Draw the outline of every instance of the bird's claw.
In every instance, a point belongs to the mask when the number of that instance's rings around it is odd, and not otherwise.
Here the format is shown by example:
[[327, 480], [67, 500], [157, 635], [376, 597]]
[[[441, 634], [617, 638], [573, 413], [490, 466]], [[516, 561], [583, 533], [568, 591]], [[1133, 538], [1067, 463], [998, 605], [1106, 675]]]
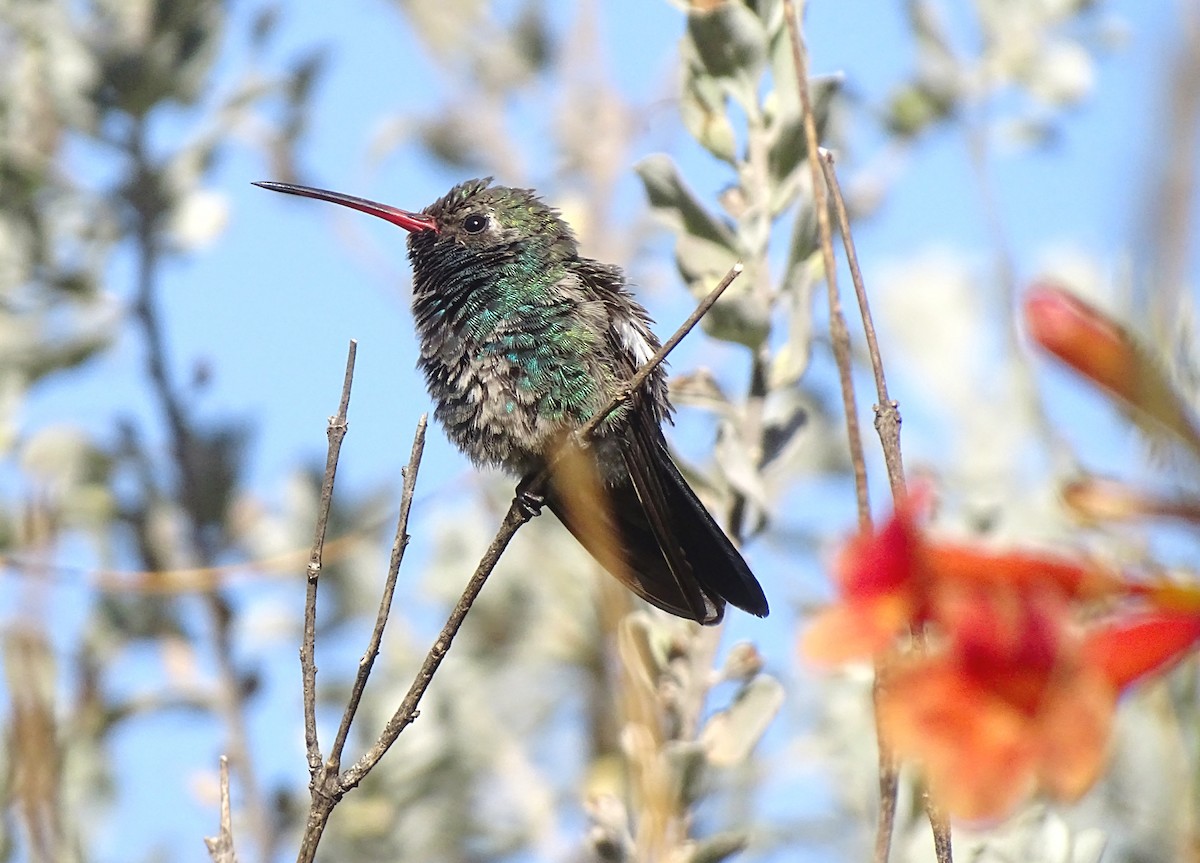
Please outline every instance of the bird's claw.
[[540, 515], [546, 499], [544, 493], [531, 487], [534, 477], [527, 477], [518, 484], [515, 494], [514, 501], [522, 514], [527, 519], [531, 519]]

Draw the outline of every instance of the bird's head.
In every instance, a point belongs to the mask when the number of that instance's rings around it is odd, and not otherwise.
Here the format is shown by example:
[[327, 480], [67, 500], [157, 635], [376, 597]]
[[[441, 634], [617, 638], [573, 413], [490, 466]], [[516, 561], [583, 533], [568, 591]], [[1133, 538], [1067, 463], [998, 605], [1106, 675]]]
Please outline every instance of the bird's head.
[[435, 254], [440, 250], [458, 257], [464, 252], [507, 254], [518, 248], [533, 248], [549, 258], [573, 256], [577, 250], [577, 243], [571, 230], [556, 210], [541, 201], [532, 190], [493, 185], [490, 177], [462, 182], [420, 212], [414, 212], [346, 194], [287, 183], [264, 181], [253, 184], [266, 189], [335, 203], [381, 218], [410, 232], [409, 245], [414, 257]]

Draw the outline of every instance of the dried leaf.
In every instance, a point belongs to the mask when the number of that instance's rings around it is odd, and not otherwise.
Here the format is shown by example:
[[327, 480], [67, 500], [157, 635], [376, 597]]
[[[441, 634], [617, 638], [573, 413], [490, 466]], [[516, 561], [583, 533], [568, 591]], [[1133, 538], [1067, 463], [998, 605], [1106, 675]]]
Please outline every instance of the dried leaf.
[[648, 689], [653, 690], [657, 681], [665, 669], [666, 659], [661, 650], [656, 648], [654, 641], [655, 628], [650, 617], [642, 613], [636, 613], [628, 616], [622, 620], [618, 630], [618, 651], [624, 667], [639, 682]]
[[710, 765], [730, 767], [744, 762], [763, 735], [784, 702], [783, 686], [775, 679], [761, 674], [745, 686], [730, 707], [714, 715], [705, 726], [700, 738], [705, 747]]
[[689, 863], [719, 863], [745, 850], [748, 844], [748, 838], [745, 833], [734, 831], [728, 831], [714, 834], [693, 844], [684, 858]]

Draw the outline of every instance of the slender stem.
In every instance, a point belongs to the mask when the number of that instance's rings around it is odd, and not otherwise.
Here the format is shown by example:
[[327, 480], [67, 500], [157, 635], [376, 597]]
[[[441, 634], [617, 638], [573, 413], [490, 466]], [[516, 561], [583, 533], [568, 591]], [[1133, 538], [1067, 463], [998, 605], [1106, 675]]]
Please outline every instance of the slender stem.
[[[739, 175], [747, 206], [739, 219], [739, 236], [754, 238], [750, 251], [753, 282], [750, 289], [767, 308], [773, 302], [769, 250], [772, 198], [776, 191], [770, 167], [770, 135], [767, 128], [767, 121], [757, 100], [751, 100], [746, 109], [747, 134], [745, 159], [739, 166]], [[764, 450], [764, 413], [769, 387], [770, 350], [768, 340], [764, 339], [752, 353], [745, 398], [737, 422], [738, 445], [747, 450], [748, 461], [757, 469], [762, 469]], [[728, 533], [735, 542], [742, 543], [748, 528], [749, 499], [744, 491], [731, 485], [732, 494], [728, 510]]]
[[486, 551], [436, 640], [430, 649], [406, 695], [372, 747], [353, 765], [340, 776], [339, 784], [343, 792], [357, 786], [378, 762], [402, 732], [418, 715], [418, 705], [450, 647], [466, 616], [507, 546], [519, 528], [530, 519], [531, 514], [514, 499], [496, 535]]
[[[335, 471], [342, 438], [346, 430], [346, 416], [352, 379], [355, 343], [352, 342], [338, 415], [331, 419], [329, 429], [330, 445], [313, 554], [315, 569], [310, 565], [309, 595], [306, 604], [306, 633], [301, 653], [305, 676], [306, 737], [311, 727], [312, 744], [309, 751], [311, 803], [297, 857], [298, 863], [311, 863], [333, 809], [351, 786], [344, 785], [339, 775], [342, 753], [382, 640], [404, 551], [408, 540], [407, 527], [425, 436], [427, 417], [423, 414], [418, 423], [409, 462], [405, 469], [400, 512], [391, 558], [375, 626], [362, 659], [329, 757], [322, 760], [316, 741], [315, 714], [315, 666], [311, 663], [315, 634], [312, 624], [315, 618], [315, 594], [325, 523], [328, 518]], [[310, 726], [310, 705], [314, 705]]]
[[300, 656], [302, 680], [306, 754], [310, 775], [314, 778], [322, 766], [316, 718], [316, 684], [315, 643], [317, 588], [323, 564], [324, 546], [331, 509], [333, 492], [341, 446], [348, 429], [348, 412], [356, 358], [357, 342], [352, 339], [349, 344], [342, 389], [337, 413], [329, 420], [327, 428], [328, 447], [326, 464], [321, 487], [313, 544], [307, 568], [304, 626]]
[[899, 500], [905, 495], [906, 483], [901, 453], [900, 438], [901, 418], [897, 403], [892, 400], [888, 392], [882, 358], [869, 305], [869, 301], [857, 256], [847, 211], [835, 168], [833, 154], [823, 148], [819, 153], [826, 186], [830, 192], [858, 303], [877, 393], [876, 427], [894, 500]]
[[204, 840], [213, 863], [236, 863], [237, 859], [235, 853], [232, 829], [232, 819], [230, 799], [229, 768], [228, 758], [222, 754], [219, 761], [219, 786], [220, 802], [219, 831], [218, 835]]
[[369, 676], [380, 649], [383, 634], [390, 611], [400, 568], [409, 539], [407, 530], [419, 467], [423, 452], [428, 416], [423, 414], [418, 423], [414, 438], [409, 462], [403, 472], [404, 479], [400, 510], [384, 590], [381, 598], [376, 621], [368, 646], [361, 659], [353, 687], [329, 756], [329, 763], [339, 766], [350, 728], [361, 700]]
[[608, 404], [579, 429], [576, 434], [580, 439], [587, 440], [591, 438], [600, 424], [635, 393], [667, 356], [691, 331], [718, 300], [724, 291], [745, 269], [740, 261], [734, 264], [721, 280], [703, 299], [689, 316], [663, 344], [657, 352], [639, 368], [632, 378], [621, 387]]
[[[784, 12], [790, 39], [804, 113], [804, 125], [809, 155], [809, 162], [829, 298], [831, 338], [841, 383], [856, 487], [860, 530], [870, 529], [871, 520], [866, 481], [866, 471], [850, 369], [849, 335], [841, 311], [836, 282], [836, 270], [826, 196], [827, 176], [832, 173], [819, 147], [808, 84], [807, 54], [800, 23], [792, 0], [784, 0]], [[883, 729], [877, 726], [879, 753], [879, 783], [881, 800], [874, 852], [874, 863], [886, 863], [889, 856], [895, 822], [898, 776], [896, 764]], [[852, 245], [844, 205], [834, 183], [829, 183], [836, 205], [840, 204], [839, 217], [859, 301], [865, 327], [870, 326], [865, 294]], [[896, 470], [890, 463], [888, 469], [894, 495], [898, 484], [903, 482], [903, 472], [899, 466], [898, 415], [894, 415]], [[939, 863], [949, 863], [949, 857], [942, 857], [940, 840], [944, 839], [948, 850], [948, 832], [942, 833], [936, 819], [931, 818], [931, 824], [939, 851]], [[877, 665], [874, 693], [877, 719], [880, 688], [885, 685], [886, 669]], [[879, 418], [892, 407], [890, 399], [880, 395]], [[883, 386], [882, 363], [876, 364], [873, 354], [873, 366], [876, 370], [878, 387]], [[874, 331], [871, 325], [869, 343], [873, 341]]]
[[864, 531], [870, 527], [871, 521], [864, 454], [858, 420], [852, 370], [849, 333], [842, 313], [837, 284], [836, 267], [826, 193], [820, 165], [819, 144], [809, 85], [806, 50], [800, 26], [792, 0], [784, 0], [784, 13], [789, 33], [803, 111], [803, 119], [815, 207], [819, 231], [829, 306], [831, 342], [838, 373], [844, 411], [848, 443], [854, 474], [859, 525]]

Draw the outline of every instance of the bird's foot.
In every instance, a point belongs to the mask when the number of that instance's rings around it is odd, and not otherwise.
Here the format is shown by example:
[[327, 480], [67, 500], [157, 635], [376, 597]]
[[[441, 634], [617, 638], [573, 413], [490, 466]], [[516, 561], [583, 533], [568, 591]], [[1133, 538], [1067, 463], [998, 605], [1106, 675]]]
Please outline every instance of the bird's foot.
[[540, 484], [534, 483], [540, 476], [535, 473], [523, 479], [518, 483], [515, 493], [514, 501], [526, 519], [531, 519], [540, 515], [546, 499]]

